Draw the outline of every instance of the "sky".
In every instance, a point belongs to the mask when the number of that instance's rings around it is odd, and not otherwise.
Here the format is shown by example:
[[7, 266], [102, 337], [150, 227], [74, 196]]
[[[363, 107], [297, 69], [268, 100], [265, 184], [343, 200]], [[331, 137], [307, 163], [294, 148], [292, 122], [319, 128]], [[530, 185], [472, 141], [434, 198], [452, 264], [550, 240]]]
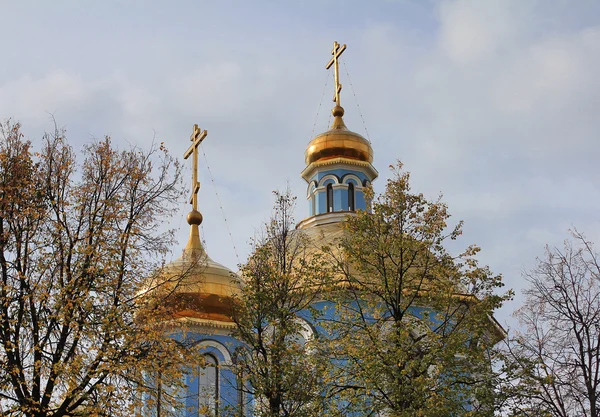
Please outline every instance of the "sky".
[[[381, 192], [389, 175], [388, 166], [400, 159], [411, 173], [412, 189], [434, 200], [442, 193], [452, 215], [451, 224], [464, 219], [464, 233], [452, 250], [474, 244], [481, 246], [480, 261], [504, 276], [505, 285], [518, 295], [495, 315], [507, 328], [516, 325], [510, 315], [522, 303], [523, 273], [533, 268], [547, 245], [560, 247], [574, 226], [600, 246], [600, 189], [598, 171], [600, 156], [600, 3], [595, 0], [413, 0], [111, 1], [1, 1], [0, 118], [17, 120], [36, 147], [44, 131], [52, 131], [54, 118], [76, 148], [109, 134], [120, 147], [145, 146], [162, 141], [174, 155], [184, 155], [194, 123], [210, 132], [202, 147], [211, 173], [201, 155], [199, 205], [205, 219], [201, 231], [211, 258], [237, 271], [234, 244], [242, 262], [250, 252], [249, 240], [269, 217], [273, 203], [272, 190], [289, 188], [298, 196], [297, 221], [307, 216], [306, 185], [299, 175], [304, 167], [304, 150], [312, 137], [328, 128], [333, 90], [332, 75], [325, 69], [334, 40], [347, 45], [340, 71], [346, 126], [371, 140], [380, 177], [373, 186]], [[170, 222], [178, 241], [167, 261], [180, 255], [189, 231], [184, 219], [188, 206]], [[190, 164], [185, 171], [191, 182]]]

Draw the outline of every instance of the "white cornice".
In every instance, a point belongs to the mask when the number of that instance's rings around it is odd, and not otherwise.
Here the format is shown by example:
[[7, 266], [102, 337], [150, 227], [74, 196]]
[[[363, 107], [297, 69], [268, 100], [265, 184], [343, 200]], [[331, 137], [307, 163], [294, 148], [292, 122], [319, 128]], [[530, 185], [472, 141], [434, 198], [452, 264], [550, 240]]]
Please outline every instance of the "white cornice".
[[332, 223], [340, 223], [346, 221], [346, 217], [349, 215], [356, 215], [356, 212], [346, 211], [336, 211], [338, 212], [333, 212], [314, 215], [303, 220], [297, 224], [296, 229], [303, 229], [309, 227], [319, 226]]
[[314, 162], [310, 164], [301, 172], [301, 176], [308, 182], [319, 168], [325, 167], [328, 169], [347, 169], [350, 164], [353, 168], [366, 174], [370, 181], [375, 180], [378, 176], [378, 172], [371, 163], [357, 160], [340, 157]]

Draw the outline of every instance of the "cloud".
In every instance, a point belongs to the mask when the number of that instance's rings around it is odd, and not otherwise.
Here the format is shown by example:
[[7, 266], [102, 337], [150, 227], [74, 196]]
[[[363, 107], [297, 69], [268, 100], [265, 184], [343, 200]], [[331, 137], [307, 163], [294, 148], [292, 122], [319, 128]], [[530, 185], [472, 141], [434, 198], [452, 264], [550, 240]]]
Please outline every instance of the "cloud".
[[506, 7], [509, 2], [492, 0], [484, 2], [469, 0], [462, 0], [442, 3], [439, 8], [440, 28], [440, 44], [443, 51], [454, 61], [460, 64], [471, 64], [476, 61], [494, 54], [505, 45], [518, 36], [518, 24], [510, 10]]
[[[307, 2], [302, 8], [285, 4], [235, 7], [211, 6], [190, 2], [177, 9], [125, 7], [117, 18], [108, 3], [91, 26], [68, 24], [89, 19], [89, 11], [68, 10], [57, 6], [15, 28], [10, 20], [0, 30], [24, 35], [5, 46], [7, 57], [22, 57], [26, 71], [0, 67], [0, 116], [18, 118], [32, 137], [52, 126], [47, 112], [53, 112], [59, 124], [67, 126], [70, 138], [79, 143], [110, 133], [118, 143], [147, 144], [154, 136], [178, 156], [188, 147], [191, 128], [195, 122], [210, 132], [203, 145], [239, 252], [248, 253], [247, 241], [270, 213], [272, 189], [285, 187], [287, 180], [298, 197], [297, 219], [306, 216], [305, 185], [299, 176], [319, 101], [323, 97], [314, 134], [327, 129], [332, 89], [330, 80], [323, 96], [326, 63], [333, 39], [348, 44], [342, 67], [342, 99], [347, 127], [366, 136], [363, 118], [375, 151], [375, 163], [382, 177], [374, 184], [381, 191], [389, 174], [386, 167], [400, 157], [412, 173], [413, 189], [434, 198], [442, 191], [455, 217], [466, 220], [464, 242], [482, 245], [482, 261], [506, 276], [509, 287], [522, 288], [521, 269], [530, 268], [545, 243], [559, 245], [571, 225], [595, 234], [600, 228], [597, 213], [600, 207], [597, 167], [600, 156], [600, 99], [600, 24], [600, 8], [589, 2], [573, 3], [527, 0], [462, 0], [438, 2], [343, 2]], [[205, 215], [204, 232], [212, 258], [234, 269], [236, 263], [215, 194], [202, 160], [201, 209]], [[183, 246], [187, 232], [185, 221], [178, 217], [172, 222]], [[48, 44], [61, 45], [59, 59], [43, 46]], [[59, 17], [63, 28], [58, 35], [48, 25]], [[102, 27], [112, 28], [99, 37]]]
[[476, 242], [483, 247], [482, 261], [491, 265], [493, 271], [504, 272], [508, 286], [518, 290], [524, 286], [521, 271], [532, 267], [544, 244], [560, 245], [570, 227], [576, 226], [584, 230], [598, 230], [600, 224], [595, 213], [600, 210], [600, 185], [596, 174], [600, 151], [597, 133], [600, 129], [600, 84], [596, 81], [600, 68], [600, 25], [570, 16], [570, 25], [563, 25], [560, 17], [574, 12], [562, 10], [554, 1], [544, 3], [517, 1], [450, 1], [440, 3], [436, 9], [438, 21], [433, 31], [384, 23], [366, 28], [363, 37], [370, 62], [377, 62], [374, 79], [368, 82], [372, 88], [361, 101], [361, 106], [375, 124], [368, 125], [375, 150], [375, 161], [383, 177], [388, 176], [384, 167], [400, 157], [412, 174], [413, 188], [433, 197], [442, 191], [452, 214], [466, 221], [464, 242]]
[[30, 75], [26, 74], [11, 82], [0, 84], [0, 114], [11, 115], [15, 117], [22, 115], [36, 115], [33, 117], [47, 119], [47, 112], [53, 113], [57, 108], [64, 108], [75, 109], [88, 99], [96, 87], [85, 83], [80, 77], [69, 74], [62, 70], [54, 70], [39, 78], [34, 78]]

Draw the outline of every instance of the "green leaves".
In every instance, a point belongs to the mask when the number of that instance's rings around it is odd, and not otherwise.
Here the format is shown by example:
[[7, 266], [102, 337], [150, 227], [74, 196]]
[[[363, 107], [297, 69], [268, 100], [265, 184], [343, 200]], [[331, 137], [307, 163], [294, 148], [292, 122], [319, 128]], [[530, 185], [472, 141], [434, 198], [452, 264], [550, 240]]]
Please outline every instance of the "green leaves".
[[295, 230], [292, 214], [296, 199], [288, 193], [275, 193], [276, 201], [272, 218], [266, 223], [261, 236], [254, 241], [254, 250], [247, 263], [241, 267], [244, 284], [240, 295], [236, 300], [233, 318], [237, 326], [233, 335], [245, 345], [240, 350], [240, 358], [234, 368], [239, 378], [244, 381], [243, 389], [254, 398], [254, 416], [274, 417], [285, 416], [320, 416], [324, 406], [325, 370], [328, 359], [318, 354], [318, 341], [313, 329], [306, 319], [313, 321], [317, 313], [313, 305], [330, 278], [330, 268], [315, 251], [313, 243], [302, 231]]
[[451, 255], [444, 246], [448, 239], [455, 239], [462, 234], [462, 221], [447, 233], [449, 215], [445, 204], [439, 200], [432, 201], [411, 192], [408, 172], [402, 171], [402, 163], [392, 168], [392, 178], [388, 180], [385, 193], [372, 199], [372, 213], [362, 212], [348, 218], [345, 226], [346, 232], [338, 243], [343, 256], [334, 256], [338, 273], [343, 274], [345, 285], [333, 293], [337, 308], [337, 317], [326, 324], [332, 336], [331, 350], [339, 367], [339, 401], [349, 403], [361, 414], [380, 413], [396, 416], [454, 416], [481, 415], [491, 409], [490, 390], [486, 383], [490, 376], [489, 343], [481, 343], [482, 337], [497, 340], [503, 336], [490, 314], [511, 294], [496, 295], [495, 291], [501, 286], [501, 277], [493, 275], [487, 267], [479, 267], [475, 256], [479, 249], [473, 245], [458, 256]]
[[318, 225], [295, 231], [291, 215], [295, 200], [287, 193], [277, 194], [273, 217], [267, 222], [248, 262], [241, 269], [245, 284], [236, 303], [234, 318], [237, 326], [234, 336], [244, 344], [235, 367], [246, 392], [254, 397], [256, 416], [314, 416], [375, 415], [432, 417], [492, 415], [494, 403], [491, 347], [505, 335], [490, 315], [511, 295], [495, 293], [502, 285], [500, 276], [479, 265], [476, 258], [479, 248], [471, 245], [459, 255], [450, 254], [444, 245], [462, 234], [462, 221], [448, 231], [449, 216], [446, 205], [439, 199], [432, 201], [411, 191], [408, 173], [398, 163], [383, 195], [375, 197], [372, 190], [366, 191], [373, 213], [359, 212], [341, 224]]

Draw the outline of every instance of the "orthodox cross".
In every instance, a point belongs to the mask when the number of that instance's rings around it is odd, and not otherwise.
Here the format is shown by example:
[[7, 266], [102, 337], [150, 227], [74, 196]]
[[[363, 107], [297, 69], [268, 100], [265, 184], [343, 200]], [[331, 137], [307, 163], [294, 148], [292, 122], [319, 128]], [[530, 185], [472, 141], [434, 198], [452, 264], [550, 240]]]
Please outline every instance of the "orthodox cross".
[[346, 48], [346, 44], [340, 46], [337, 41], [334, 41], [334, 45], [331, 53], [333, 56], [327, 64], [325, 69], [329, 69], [333, 64], [334, 66], [335, 92], [333, 100], [337, 106], [340, 106], [340, 93], [342, 89], [342, 86], [339, 82], [339, 70], [338, 59]]
[[188, 159], [190, 155], [193, 155], [192, 170], [192, 194], [190, 198], [190, 203], [192, 204], [193, 210], [197, 210], [197, 195], [200, 188], [200, 184], [198, 180], [198, 148], [207, 135], [207, 131], [199, 128], [195, 123], [193, 132], [189, 140], [193, 143], [189, 148], [184, 154], [184, 159]]

